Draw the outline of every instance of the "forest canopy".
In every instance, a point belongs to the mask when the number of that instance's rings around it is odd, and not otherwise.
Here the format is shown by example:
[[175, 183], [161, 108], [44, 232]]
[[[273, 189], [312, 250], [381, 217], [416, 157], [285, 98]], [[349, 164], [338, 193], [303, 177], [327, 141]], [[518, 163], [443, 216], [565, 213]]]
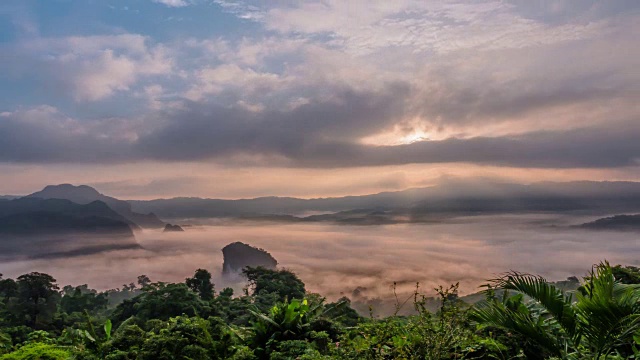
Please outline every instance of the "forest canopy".
[[[629, 266], [611, 266], [605, 262], [593, 267], [591, 272], [580, 281], [577, 291], [564, 291], [560, 283], [551, 283], [538, 276], [513, 272], [489, 281], [484, 292], [485, 299], [475, 304], [467, 304], [458, 297], [458, 284], [434, 289], [439, 305], [437, 311], [429, 311], [425, 305], [428, 299], [418, 285], [412, 297], [398, 300], [396, 315], [382, 318], [357, 314], [346, 297], [331, 303], [318, 294], [308, 292], [303, 282], [291, 271], [260, 268], [244, 268], [247, 286], [242, 294], [235, 294], [231, 288], [216, 289], [207, 270], [199, 269], [182, 283], [155, 282], [145, 275], [138, 276], [137, 282], [116, 289], [100, 292], [85, 285], [60, 287], [52, 275], [34, 272], [13, 279], [0, 277], [0, 359], [278, 359], [585, 359], [627, 359], [640, 355], [640, 268]], [[401, 317], [398, 313], [403, 306], [414, 306], [415, 315]]]

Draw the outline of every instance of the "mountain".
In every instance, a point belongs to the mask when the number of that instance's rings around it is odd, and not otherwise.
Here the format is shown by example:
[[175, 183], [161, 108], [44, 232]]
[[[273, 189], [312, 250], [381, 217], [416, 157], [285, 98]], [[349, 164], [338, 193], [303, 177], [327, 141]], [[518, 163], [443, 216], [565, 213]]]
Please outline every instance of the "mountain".
[[26, 198], [57, 199], [66, 199], [78, 204], [88, 204], [95, 201], [100, 201], [104, 203], [113, 210], [127, 219], [131, 222], [143, 228], [161, 228], [165, 225], [155, 214], [151, 213], [144, 214], [132, 211], [131, 206], [128, 202], [104, 195], [93, 188], [85, 185], [76, 186], [69, 184], [63, 184], [59, 185], [51, 185], [47, 186], [42, 190], [26, 196]]
[[139, 226], [113, 210], [103, 202], [99, 201], [94, 201], [83, 205], [64, 199], [48, 199], [24, 197], [19, 199], [0, 201], [0, 217], [5, 217], [10, 215], [28, 213], [43, 212], [68, 215], [74, 217], [99, 217], [118, 221], [126, 224], [133, 230], [139, 230]]
[[20, 196], [12, 195], [0, 195], [0, 200], [14, 200], [12, 199], [20, 198]]
[[640, 231], [640, 215], [617, 215], [615, 216], [598, 219], [592, 222], [581, 224], [583, 225], [578, 226], [585, 229], [594, 230], [602, 230], [625, 231]]
[[275, 269], [277, 265], [277, 261], [266, 251], [241, 242], [235, 242], [225, 246], [222, 250], [223, 254], [223, 275], [227, 277], [233, 277], [239, 275], [245, 267], [256, 267], [261, 266], [270, 269]]
[[[370, 195], [329, 198], [305, 199], [286, 197], [267, 197], [234, 200], [191, 198], [160, 199], [147, 201], [133, 200], [129, 201], [134, 211], [155, 213], [164, 218], [251, 217], [258, 218], [265, 215], [296, 215], [316, 212], [325, 213], [335, 213], [356, 210], [369, 213], [384, 212], [392, 214], [397, 218], [408, 217], [416, 221], [442, 214], [508, 213], [517, 212], [571, 212], [597, 214], [640, 211], [640, 182], [592, 182], [588, 181], [563, 183], [543, 182], [526, 185], [487, 181], [469, 181], [447, 180], [435, 186], [394, 192], [386, 192]], [[323, 221], [330, 217], [316, 217], [308, 220]], [[371, 222], [388, 222], [379, 216]], [[286, 221], [294, 221], [288, 217]]]
[[74, 203], [69, 200], [57, 199], [21, 198], [13, 200], [0, 200], [0, 258], [14, 259], [22, 257], [34, 258], [81, 255], [110, 250], [141, 248], [135, 239], [132, 228], [138, 227], [110, 208], [103, 202], [96, 201], [83, 205]]
[[133, 233], [129, 225], [124, 222], [104, 217], [94, 216], [87, 216], [81, 217], [63, 213], [41, 211], [43, 212], [31, 212], [19, 213], [6, 216], [0, 218], [0, 235], [43, 235], [72, 234], [134, 237]]
[[184, 229], [180, 226], [178, 225], [166, 224], [164, 229], [163, 232], [184, 232]]

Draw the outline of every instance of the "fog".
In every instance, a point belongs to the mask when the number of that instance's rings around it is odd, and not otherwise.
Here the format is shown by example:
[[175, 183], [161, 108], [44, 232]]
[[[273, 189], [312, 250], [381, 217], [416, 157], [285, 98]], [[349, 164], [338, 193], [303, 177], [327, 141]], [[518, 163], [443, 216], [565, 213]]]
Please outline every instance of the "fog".
[[280, 266], [295, 271], [311, 291], [320, 293], [332, 300], [344, 295], [366, 302], [370, 299], [392, 297], [392, 282], [397, 282], [400, 292], [411, 292], [417, 281], [426, 295], [434, 295], [433, 287], [459, 282], [461, 294], [475, 293], [484, 281], [508, 270], [540, 274], [551, 280], [562, 280], [571, 275], [583, 276], [593, 264], [605, 259], [613, 263], [640, 265], [640, 233], [590, 232], [567, 227], [574, 219], [539, 216], [462, 217], [443, 224], [413, 224], [374, 226], [355, 226], [320, 224], [225, 223], [187, 227], [185, 233], [162, 233], [158, 231], [146, 231], [135, 236], [144, 249], [118, 250], [96, 254], [25, 260], [1, 261], [0, 272], [7, 278], [33, 271], [45, 272], [54, 276], [60, 284], [85, 284], [98, 289], [116, 288], [134, 281], [138, 275], [145, 274], [155, 281], [182, 281], [198, 268], [206, 268], [214, 274], [217, 290], [221, 289], [222, 247], [234, 241], [240, 241], [268, 250], [278, 261]]

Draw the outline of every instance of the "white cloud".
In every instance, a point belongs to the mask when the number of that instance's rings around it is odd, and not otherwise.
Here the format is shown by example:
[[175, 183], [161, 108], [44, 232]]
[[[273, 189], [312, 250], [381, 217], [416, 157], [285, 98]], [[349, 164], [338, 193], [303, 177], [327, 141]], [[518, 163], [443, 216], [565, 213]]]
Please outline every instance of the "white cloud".
[[184, 0], [153, 0], [153, 2], [165, 5], [169, 7], [181, 7], [188, 6], [189, 4], [190, 3]]
[[264, 15], [264, 11], [260, 7], [252, 5], [247, 4], [241, 1], [217, 0], [213, 0], [213, 2], [221, 7], [225, 11], [235, 15], [239, 18], [243, 19], [248, 20], [258, 21], [262, 19]]
[[602, 23], [572, 24], [550, 28], [544, 24], [523, 17], [513, 12], [513, 6], [503, 1], [494, 1], [481, 3], [453, 1], [431, 2], [417, 1], [374, 1], [356, 0], [352, 1], [328, 0], [295, 3], [291, 6], [274, 7], [268, 10], [263, 20], [267, 28], [286, 34], [328, 35], [331, 44], [357, 55], [369, 54], [391, 47], [409, 47], [414, 51], [445, 53], [462, 49], [477, 48], [481, 49], [518, 48], [585, 38], [602, 30]]
[[224, 64], [213, 68], [207, 68], [198, 72], [197, 77], [198, 81], [185, 95], [189, 100], [198, 101], [204, 99], [206, 95], [218, 95], [227, 90], [236, 90], [243, 93], [246, 96], [251, 97], [260, 93], [280, 90], [281, 87], [287, 83], [288, 79], [273, 73], [255, 71], [254, 69], [248, 68], [242, 68], [235, 64]]
[[43, 76], [52, 77], [61, 84], [61, 88], [68, 90], [76, 101], [95, 101], [107, 98], [118, 92], [127, 91], [145, 77], [152, 76], [171, 75], [174, 63], [167, 48], [161, 45], [148, 45], [146, 37], [135, 34], [122, 34], [120, 35], [94, 36], [76, 36], [57, 38], [39, 38], [21, 44], [17, 51], [28, 61], [34, 62], [39, 71], [46, 72]]

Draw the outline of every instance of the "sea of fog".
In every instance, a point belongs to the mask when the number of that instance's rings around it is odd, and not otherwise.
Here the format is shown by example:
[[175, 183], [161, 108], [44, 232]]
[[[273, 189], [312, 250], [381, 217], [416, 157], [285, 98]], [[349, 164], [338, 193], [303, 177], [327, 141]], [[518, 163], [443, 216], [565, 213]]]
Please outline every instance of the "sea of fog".
[[592, 232], [566, 227], [572, 221], [557, 221], [557, 217], [543, 216], [460, 217], [445, 223], [372, 226], [356, 226], [321, 224], [291, 224], [232, 222], [213, 222], [187, 227], [185, 233], [163, 233], [159, 231], [146, 231], [135, 236], [144, 249], [114, 251], [98, 254], [63, 258], [0, 262], [0, 272], [7, 278], [33, 271], [45, 272], [54, 276], [60, 284], [85, 284], [98, 289], [109, 289], [133, 282], [139, 274], [147, 274], [153, 281], [181, 282], [198, 268], [208, 269], [214, 274], [217, 290], [225, 285], [219, 277], [223, 262], [221, 248], [232, 242], [241, 241], [267, 250], [277, 259], [280, 265], [297, 273], [311, 291], [320, 293], [331, 299], [346, 296], [364, 301], [369, 298], [389, 298], [393, 295], [391, 285], [396, 281], [400, 292], [410, 293], [418, 281], [424, 293], [433, 295], [433, 287], [459, 282], [461, 294], [474, 293], [487, 279], [509, 270], [539, 274], [551, 280], [563, 280], [572, 275], [584, 276], [592, 265], [602, 260], [636, 266], [640, 264], [640, 233]]

